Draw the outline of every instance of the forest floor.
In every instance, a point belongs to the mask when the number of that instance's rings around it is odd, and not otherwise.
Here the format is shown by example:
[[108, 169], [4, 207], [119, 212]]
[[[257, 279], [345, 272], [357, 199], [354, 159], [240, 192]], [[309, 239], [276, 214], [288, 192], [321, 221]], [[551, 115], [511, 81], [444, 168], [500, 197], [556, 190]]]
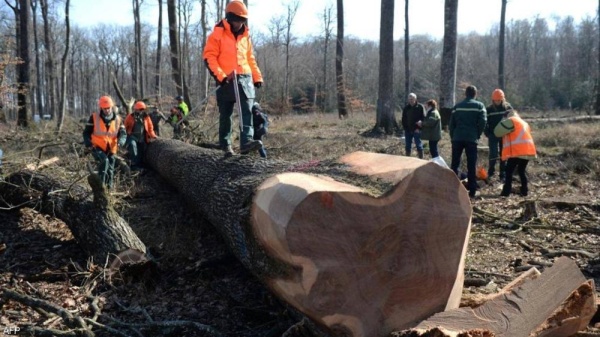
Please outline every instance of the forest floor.
[[[0, 199], [0, 289], [14, 291], [52, 303], [80, 317], [99, 315], [98, 322], [113, 329], [93, 327], [97, 336], [281, 336], [298, 321], [298, 316], [273, 296], [230, 254], [222, 240], [209, 223], [197, 219], [175, 190], [153, 171], [147, 171], [129, 176], [120, 173], [114, 196], [115, 207], [157, 258], [160, 274], [140, 280], [120, 280], [109, 282], [103, 263], [88, 260], [62, 221], [31, 208], [8, 205]], [[481, 183], [479, 198], [473, 200], [473, 220], [466, 261], [464, 296], [494, 293], [531, 266], [543, 271], [559, 256], [570, 256], [585, 275], [600, 284], [600, 160], [599, 121], [586, 119], [579, 121], [531, 122], [540, 157], [529, 165], [530, 192], [527, 198], [514, 194], [507, 198], [499, 197], [501, 184], [497, 179], [488, 184]], [[334, 115], [312, 115], [273, 117], [270, 133], [265, 141], [270, 158], [297, 162], [334, 158], [357, 150], [399, 155], [405, 151], [400, 136], [367, 137], [362, 135], [372, 127], [372, 115], [357, 114], [341, 121]], [[28, 133], [4, 126], [0, 136], [0, 147], [4, 151], [3, 174], [7, 175], [41, 159], [58, 156], [61, 160], [42, 171], [84, 184], [87, 163], [92, 163], [91, 157], [82, 156], [81, 133], [83, 126], [72, 124], [59, 140], [54, 136], [51, 124], [38, 124], [35, 131]], [[17, 302], [0, 299], [0, 332], [12, 327], [69, 331], [63, 320]], [[206, 116], [196, 129], [201, 141], [215, 142], [215, 118]], [[442, 156], [450, 162], [449, 136], [445, 134], [440, 144]], [[481, 146], [479, 163], [486, 166], [488, 150]], [[165, 137], [169, 137], [169, 126], [164, 126]], [[594, 319], [588, 331], [596, 331]]]

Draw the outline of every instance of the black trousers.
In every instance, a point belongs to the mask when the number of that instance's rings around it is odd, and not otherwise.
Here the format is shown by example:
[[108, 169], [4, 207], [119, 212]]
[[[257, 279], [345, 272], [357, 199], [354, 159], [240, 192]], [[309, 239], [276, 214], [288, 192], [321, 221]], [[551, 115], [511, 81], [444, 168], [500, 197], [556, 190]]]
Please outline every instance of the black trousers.
[[530, 160], [519, 158], [509, 158], [506, 163], [506, 173], [505, 182], [502, 191], [501, 196], [507, 196], [511, 193], [513, 176], [515, 169], [518, 173], [521, 181], [521, 190], [520, 188], [521, 195], [526, 196], [528, 193], [528, 181], [526, 173], [526, 168]]

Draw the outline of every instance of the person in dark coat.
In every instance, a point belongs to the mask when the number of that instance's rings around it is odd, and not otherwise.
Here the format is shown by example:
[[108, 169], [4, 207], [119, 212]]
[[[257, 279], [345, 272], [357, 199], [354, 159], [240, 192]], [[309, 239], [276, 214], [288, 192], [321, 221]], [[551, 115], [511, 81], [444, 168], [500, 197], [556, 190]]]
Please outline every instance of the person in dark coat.
[[423, 157], [423, 145], [421, 139], [421, 129], [418, 123], [424, 119], [425, 115], [425, 109], [423, 105], [417, 102], [417, 95], [411, 92], [408, 96], [408, 104], [403, 108], [402, 117], [402, 124], [405, 134], [405, 156], [411, 156], [412, 142], [414, 141], [418, 153], [418, 157], [422, 159]]
[[469, 195], [472, 199], [476, 196], [477, 184], [476, 170], [477, 156], [477, 145], [486, 125], [487, 120], [486, 115], [486, 110], [484, 104], [476, 100], [477, 92], [477, 88], [470, 84], [465, 91], [465, 99], [453, 107], [452, 114], [449, 123], [449, 131], [452, 143], [452, 152], [451, 169], [459, 176], [458, 166], [460, 165], [462, 153], [465, 152], [467, 159], [467, 171]]

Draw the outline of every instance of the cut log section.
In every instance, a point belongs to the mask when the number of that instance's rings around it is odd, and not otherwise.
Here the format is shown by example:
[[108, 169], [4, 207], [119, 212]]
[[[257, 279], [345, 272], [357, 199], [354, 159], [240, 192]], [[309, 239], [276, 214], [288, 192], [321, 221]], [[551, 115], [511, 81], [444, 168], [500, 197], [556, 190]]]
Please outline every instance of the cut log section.
[[[91, 191], [79, 185], [57, 179], [39, 172], [27, 171], [20, 171], [9, 176], [5, 182], [0, 183], [0, 194], [4, 202], [14, 205], [26, 205], [36, 209], [43, 213], [59, 218], [68, 226], [79, 245], [88, 255], [94, 257], [94, 262], [103, 265], [107, 259], [129, 248], [136, 249], [142, 252], [146, 252], [146, 247], [133, 231], [127, 222], [115, 211], [111, 205], [106, 191], [97, 175], [93, 174], [88, 177], [88, 181], [93, 190]], [[89, 196], [93, 193], [93, 199]]]
[[439, 313], [422, 322], [413, 329], [391, 333], [396, 337], [436, 336], [440, 337], [467, 336], [523, 337], [531, 336], [558, 337], [569, 337], [586, 327], [596, 312], [595, 288], [593, 281], [587, 281], [575, 263], [567, 258], [559, 258], [554, 265], [538, 276], [530, 275], [511, 284], [511, 289], [508, 293], [504, 291], [493, 299], [476, 308], [462, 308]]
[[458, 307], [462, 291], [464, 258], [470, 227], [471, 207], [468, 195], [452, 171], [420, 159], [362, 152], [353, 153], [337, 160], [302, 163], [256, 160], [242, 156], [224, 157], [221, 152], [192, 146], [178, 141], [160, 139], [148, 145], [145, 161], [180, 192], [192, 209], [199, 212], [217, 228], [240, 261], [277, 295], [334, 335], [375, 337], [388, 334], [394, 330], [408, 328], [435, 313]]

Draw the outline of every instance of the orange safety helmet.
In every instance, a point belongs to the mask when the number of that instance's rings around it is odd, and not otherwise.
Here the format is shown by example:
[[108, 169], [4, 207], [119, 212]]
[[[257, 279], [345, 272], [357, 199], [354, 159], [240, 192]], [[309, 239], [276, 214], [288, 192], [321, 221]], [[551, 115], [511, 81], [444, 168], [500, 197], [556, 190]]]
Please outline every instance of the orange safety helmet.
[[103, 96], [101, 97], [100, 98], [98, 104], [101, 109], [103, 109], [112, 108], [114, 105], [112, 98], [109, 96]]
[[500, 89], [495, 89], [492, 94], [492, 100], [497, 101], [503, 100], [505, 99], [505, 95], [503, 91]]
[[233, 0], [228, 3], [225, 10], [226, 13], [231, 13], [237, 16], [242, 17], [247, 19], [248, 17], [248, 12], [247, 8], [243, 2], [238, 0]]
[[134, 106], [134, 110], [146, 110], [147, 106], [146, 105], [143, 101], [140, 101], [136, 102]]

